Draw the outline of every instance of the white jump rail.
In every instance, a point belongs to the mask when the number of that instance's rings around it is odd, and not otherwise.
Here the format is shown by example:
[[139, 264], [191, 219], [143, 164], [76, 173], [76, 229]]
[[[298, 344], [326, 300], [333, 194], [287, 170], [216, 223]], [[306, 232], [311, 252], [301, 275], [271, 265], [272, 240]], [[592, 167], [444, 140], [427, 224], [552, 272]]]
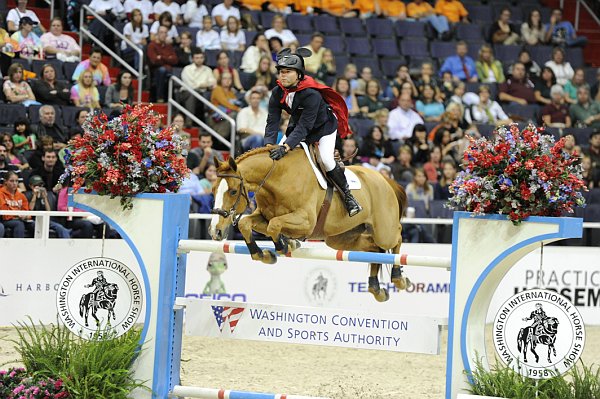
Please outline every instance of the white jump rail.
[[324, 397], [317, 397], [293, 395], [264, 393], [240, 391], [207, 388], [183, 386], [176, 385], [174, 386], [170, 396], [173, 397], [191, 397], [201, 399], [331, 399]]

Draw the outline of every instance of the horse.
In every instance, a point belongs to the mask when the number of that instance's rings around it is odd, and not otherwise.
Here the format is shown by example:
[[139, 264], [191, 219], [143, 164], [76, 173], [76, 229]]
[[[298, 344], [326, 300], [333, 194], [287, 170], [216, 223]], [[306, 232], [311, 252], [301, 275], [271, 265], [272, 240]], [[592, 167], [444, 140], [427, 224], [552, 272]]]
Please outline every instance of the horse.
[[317, 282], [315, 282], [312, 288], [312, 292], [314, 299], [321, 299], [321, 298], [326, 296], [327, 287], [328, 283], [328, 280], [326, 279], [321, 275], [317, 278]]
[[[101, 290], [96, 298], [94, 298], [94, 292], [88, 293], [81, 296], [79, 307], [79, 312], [81, 317], [84, 317], [86, 328], [88, 325], [88, 317], [90, 309], [92, 317], [96, 320], [96, 325], [99, 325], [99, 320], [96, 316], [97, 309], [106, 309], [108, 312], [108, 322], [110, 323], [111, 314], [114, 321], [116, 318], [114, 308], [118, 290], [118, 285], [114, 283], [107, 283]], [[103, 298], [99, 298], [100, 294], [103, 294]]]
[[[300, 246], [300, 240], [323, 238], [329, 247], [340, 250], [368, 251], [382, 253], [388, 251], [398, 255], [402, 241], [400, 220], [407, 206], [407, 197], [403, 188], [394, 181], [373, 170], [359, 166], [349, 167], [357, 176], [361, 183], [361, 189], [352, 191], [364, 210], [350, 218], [339, 195], [334, 194], [321, 237], [314, 234], [317, 218], [327, 192], [320, 188], [305, 152], [300, 148], [293, 149], [278, 162], [269, 158], [269, 147], [262, 147], [248, 151], [237, 158], [222, 162], [216, 159], [217, 179], [213, 187], [215, 204], [209, 230], [211, 237], [215, 240], [225, 239], [230, 226], [237, 225], [249, 249], [252, 259], [273, 265], [278, 258], [272, 250], [260, 250], [251, 233], [255, 231], [272, 238], [277, 254], [286, 254]], [[382, 264], [371, 263], [367, 289], [380, 302], [388, 300], [389, 296], [387, 289], [380, 287], [378, 276]], [[407, 283], [400, 266], [393, 265], [390, 279], [399, 290], [406, 289]], [[249, 216], [241, 217], [249, 205], [248, 191], [254, 192], [257, 207]]]
[[536, 363], [539, 363], [539, 356], [536, 352], [535, 349], [538, 344], [547, 345], [548, 349], [547, 358], [548, 362], [551, 363], [551, 351], [556, 357], [556, 349], [554, 346], [556, 339], [556, 335], [559, 322], [556, 317], [548, 317], [534, 327], [530, 326], [520, 329], [517, 340], [518, 351], [523, 354], [524, 362], [527, 362], [527, 349], [529, 344], [529, 348], [536, 358]]

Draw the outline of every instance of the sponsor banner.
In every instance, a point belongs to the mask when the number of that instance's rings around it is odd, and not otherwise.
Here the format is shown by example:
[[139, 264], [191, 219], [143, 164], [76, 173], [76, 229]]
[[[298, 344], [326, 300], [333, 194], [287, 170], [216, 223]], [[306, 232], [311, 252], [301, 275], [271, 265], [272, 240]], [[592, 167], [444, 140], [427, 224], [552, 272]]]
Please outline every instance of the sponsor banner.
[[338, 309], [330, 309], [208, 300], [188, 299], [186, 305], [186, 334], [224, 338], [330, 346], [431, 354], [439, 354], [440, 320], [435, 318], [380, 313], [376, 314]]
[[547, 379], [566, 372], [573, 367], [580, 357], [585, 343], [585, 329], [581, 314], [573, 304], [565, 297], [553, 291], [540, 289], [533, 289], [520, 292], [509, 298], [502, 305], [494, 318], [493, 329], [493, 338], [496, 351], [504, 363], [525, 376], [536, 379]]

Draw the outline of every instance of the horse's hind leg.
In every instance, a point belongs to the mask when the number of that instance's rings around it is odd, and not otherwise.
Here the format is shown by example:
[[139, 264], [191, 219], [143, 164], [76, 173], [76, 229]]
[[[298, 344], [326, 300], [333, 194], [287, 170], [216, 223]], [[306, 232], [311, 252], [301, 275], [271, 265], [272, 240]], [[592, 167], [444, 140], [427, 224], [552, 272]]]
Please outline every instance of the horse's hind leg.
[[[406, 289], [409, 284], [409, 280], [402, 275], [402, 265], [393, 265], [391, 273], [391, 281], [395, 285], [397, 289], [402, 290]], [[400, 242], [393, 248], [392, 253], [396, 254], [400, 254], [400, 248], [401, 244]]]

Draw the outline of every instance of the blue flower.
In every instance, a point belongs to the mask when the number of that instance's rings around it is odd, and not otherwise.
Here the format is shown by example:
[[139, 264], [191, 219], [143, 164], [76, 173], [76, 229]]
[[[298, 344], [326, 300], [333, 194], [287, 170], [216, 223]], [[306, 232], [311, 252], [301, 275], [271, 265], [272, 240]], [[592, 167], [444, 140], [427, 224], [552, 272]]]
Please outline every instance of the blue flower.
[[148, 168], [152, 166], [152, 162], [149, 158], [146, 158], [142, 159], [142, 162], [144, 166]]

